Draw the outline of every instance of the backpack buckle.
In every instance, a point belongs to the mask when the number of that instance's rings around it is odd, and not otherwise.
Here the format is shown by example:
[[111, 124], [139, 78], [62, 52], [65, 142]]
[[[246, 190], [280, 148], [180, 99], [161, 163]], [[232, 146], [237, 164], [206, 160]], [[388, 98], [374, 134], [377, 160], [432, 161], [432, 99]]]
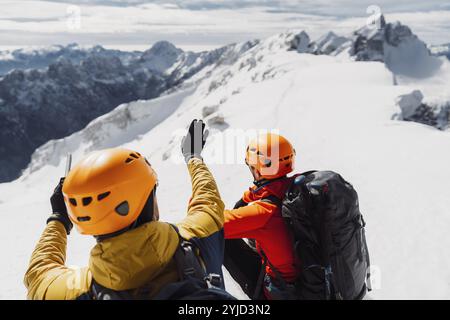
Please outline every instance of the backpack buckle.
[[216, 287], [220, 288], [222, 283], [222, 279], [220, 275], [214, 273], [210, 273], [212, 274], [208, 274], [205, 278], [206, 283], [207, 281], [208, 288], [215, 287]]

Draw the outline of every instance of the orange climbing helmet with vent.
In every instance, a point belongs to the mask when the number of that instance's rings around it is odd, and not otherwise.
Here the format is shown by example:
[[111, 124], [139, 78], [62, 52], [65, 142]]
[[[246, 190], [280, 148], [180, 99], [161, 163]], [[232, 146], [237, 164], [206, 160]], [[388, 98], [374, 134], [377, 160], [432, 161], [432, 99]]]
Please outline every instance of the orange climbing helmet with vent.
[[294, 169], [296, 152], [291, 143], [287, 139], [280, 135], [272, 133], [258, 135], [255, 139], [250, 141], [246, 151], [246, 157], [245, 161], [247, 165], [255, 168], [264, 179], [273, 179], [281, 177], [293, 171]]
[[88, 155], [72, 168], [65, 180], [63, 186], [64, 200], [71, 220], [81, 234], [92, 235], [106, 235], [123, 229], [130, 225], [136, 220], [146, 204], [147, 200], [157, 183], [157, 175], [147, 160], [137, 152], [121, 148], [114, 148], [94, 152]]

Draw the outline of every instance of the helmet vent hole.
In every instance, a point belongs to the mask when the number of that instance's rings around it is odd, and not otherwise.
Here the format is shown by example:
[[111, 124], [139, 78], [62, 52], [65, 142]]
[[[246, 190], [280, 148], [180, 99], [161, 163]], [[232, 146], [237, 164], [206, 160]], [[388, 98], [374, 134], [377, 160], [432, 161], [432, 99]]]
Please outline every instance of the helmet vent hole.
[[124, 216], [128, 215], [129, 211], [129, 205], [127, 201], [124, 201], [115, 208], [115, 210], [119, 215]]
[[86, 197], [82, 199], [83, 206], [85, 206], [89, 205], [92, 201], [92, 197]]
[[135, 159], [131, 158], [127, 158], [125, 161], [125, 163], [129, 163], [133, 161]]
[[85, 216], [81, 217], [77, 217], [77, 220], [80, 222], [86, 222], [91, 220], [91, 217], [89, 216]]
[[283, 158], [283, 160], [287, 160], [291, 157], [289, 156], [287, 156]]
[[109, 192], [107, 192], [100, 194], [97, 196], [97, 200], [100, 201], [104, 199], [109, 196], [111, 192], [107, 191]]
[[77, 206], [77, 202], [75, 198], [70, 198], [69, 201], [71, 205], [76, 206]]
[[139, 157], [139, 156], [133, 153], [131, 153], [130, 156], [136, 159], [140, 158]]
[[140, 158], [141, 154], [140, 153], [136, 152], [136, 153]]

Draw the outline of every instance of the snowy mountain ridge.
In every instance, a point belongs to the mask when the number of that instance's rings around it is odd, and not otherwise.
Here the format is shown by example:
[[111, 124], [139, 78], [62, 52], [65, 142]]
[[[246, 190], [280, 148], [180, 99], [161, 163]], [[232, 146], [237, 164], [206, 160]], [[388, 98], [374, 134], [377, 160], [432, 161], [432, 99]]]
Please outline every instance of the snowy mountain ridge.
[[[213, 111], [205, 111], [208, 115], [206, 120], [221, 127], [228, 126], [219, 110], [221, 105], [231, 96], [239, 93], [245, 86], [228, 87], [228, 83], [252, 83], [268, 80], [286, 72], [285, 68], [274, 68], [270, 57], [281, 52], [293, 50], [299, 53], [336, 56], [339, 61], [375, 61], [384, 62], [389, 70], [398, 69], [395, 60], [389, 59], [392, 55], [400, 57], [406, 51], [401, 47], [406, 40], [407, 44], [418, 42], [419, 49], [426, 46], [411, 33], [409, 28], [398, 23], [382, 25], [381, 30], [375, 30], [364, 27], [355, 32], [353, 41], [349, 38], [337, 36], [334, 32], [329, 32], [312, 43], [304, 30], [292, 30], [272, 36], [262, 41], [258, 40], [227, 46], [211, 52], [197, 53], [185, 53], [168, 42], [162, 41], [143, 54], [140, 59], [149, 70], [156, 71], [167, 76], [175, 82], [203, 69], [207, 65], [211, 66], [180, 87], [175, 87], [166, 93], [189, 91], [199, 83], [203, 82], [198, 90], [203, 90], [205, 98], [210, 95], [218, 88], [228, 88], [227, 95], [217, 97], [213, 104], [202, 107]], [[146, 123], [147, 117], [154, 114], [152, 107], [161, 110], [161, 103], [158, 99], [154, 101], [132, 103], [120, 106], [107, 115], [94, 120], [83, 130], [71, 136], [58, 140], [52, 140], [40, 147], [33, 153], [31, 161], [25, 172], [32, 172], [49, 163], [56, 165], [65, 154], [79, 147], [82, 141], [86, 141], [83, 147], [85, 151], [108, 147], [113, 139], [102, 138], [106, 131], [97, 129], [102, 126], [113, 127], [117, 137], [136, 126]], [[430, 120], [430, 111], [416, 114], [415, 118], [405, 117], [398, 119], [411, 120], [445, 129], [449, 122], [446, 101], [433, 104], [434, 120]], [[411, 56], [406, 53], [405, 59], [409, 65], [415, 66], [419, 62], [416, 55]], [[167, 115], [177, 109], [165, 96], [162, 100], [169, 106]], [[418, 59], [438, 59], [422, 52]], [[141, 131], [150, 130], [155, 124], [151, 121], [151, 125], [144, 124]], [[381, 41], [375, 46], [372, 41]], [[406, 76], [399, 72], [398, 77]], [[153, 69], [153, 64], [160, 67]], [[214, 70], [214, 77], [209, 77]], [[394, 52], [396, 47], [400, 52]], [[80, 138], [84, 131], [86, 135]], [[379, 51], [372, 51], [377, 47]], [[153, 107], [154, 103], [160, 107]], [[65, 152], [54, 152], [60, 150]]]
[[[115, 145], [121, 140], [124, 144], [123, 136], [129, 136], [134, 137], [150, 130], [160, 121], [175, 111], [180, 104], [179, 99], [191, 93], [200, 84], [204, 98], [214, 94], [215, 89], [227, 87], [227, 83], [238, 77], [240, 82], [260, 82], [274, 77], [279, 73], [287, 72], [282, 69], [278, 70], [271, 65], [270, 56], [291, 48], [291, 42], [297, 32], [292, 31], [273, 36], [263, 41], [246, 42], [226, 47], [226, 50], [220, 49], [220, 58], [216, 63], [209, 66], [181, 85], [171, 90], [159, 98], [146, 101], [138, 101], [120, 105], [111, 112], [92, 121], [82, 130], [62, 139], [52, 140], [35, 150], [32, 156], [31, 161], [24, 173], [25, 176], [39, 169], [45, 165], [58, 165], [60, 160], [68, 153], [72, 153], [77, 150], [83, 154], [91, 150], [105, 148]], [[202, 106], [204, 110], [212, 107], [213, 111], [208, 114], [207, 121], [214, 126], [216, 124], [220, 127], [225, 123], [216, 123], [220, 117], [219, 106], [228, 100], [224, 95], [215, 100], [214, 104]], [[172, 55], [168, 55], [174, 70], [186, 70], [185, 61], [189, 60], [186, 56], [174, 58]], [[232, 95], [239, 93], [243, 88], [240, 86], [228, 88], [228, 92]], [[172, 45], [168, 43], [164, 43], [164, 47]], [[165, 71], [169, 74], [175, 71]], [[170, 51], [176, 47], [169, 47]], [[175, 74], [184, 74], [181, 71]]]
[[[44, 69], [12, 70], [0, 80], [0, 125], [8, 129], [0, 132], [0, 150], [5, 156], [0, 161], [0, 181], [7, 181], [17, 178], [22, 170], [29, 165], [31, 156], [35, 149], [52, 139], [62, 138], [85, 127], [89, 122], [123, 103], [154, 98], [177, 89], [185, 81], [207, 67], [233, 63], [255, 46], [266, 47], [266, 52], [241, 59], [242, 69], [249, 65], [249, 70], [270, 51], [284, 50], [321, 55], [337, 56], [341, 59], [349, 58], [358, 61], [382, 61], [393, 73], [393, 81], [399, 83], [405, 78], [420, 78], [429, 77], [440, 70], [441, 60], [431, 55], [423, 42], [414, 35], [409, 28], [398, 23], [386, 23], [382, 17], [381, 29], [374, 29], [366, 26], [354, 32], [353, 37], [341, 37], [330, 31], [313, 42], [304, 30], [292, 30], [275, 36], [263, 41], [256, 40], [238, 44], [232, 44], [215, 50], [202, 52], [186, 52], [165, 41], [160, 41], [144, 52], [125, 53], [117, 50], [106, 50], [99, 46], [85, 49], [74, 44], [66, 47], [57, 46], [41, 51], [14, 51], [17, 59], [28, 57], [31, 64], [40, 59], [47, 62], [54, 61]], [[253, 74], [254, 82], [274, 76], [269, 69], [263, 74]], [[225, 74], [210, 85], [212, 89], [226, 82], [230, 74]], [[446, 113], [438, 113], [445, 123]]]

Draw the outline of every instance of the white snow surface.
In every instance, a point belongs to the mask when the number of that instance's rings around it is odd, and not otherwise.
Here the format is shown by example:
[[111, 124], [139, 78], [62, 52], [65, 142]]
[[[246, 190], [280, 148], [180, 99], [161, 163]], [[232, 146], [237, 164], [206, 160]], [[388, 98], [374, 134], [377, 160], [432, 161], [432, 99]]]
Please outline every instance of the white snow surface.
[[[205, 149], [205, 159], [216, 178], [226, 206], [230, 208], [251, 184], [252, 179], [243, 161], [245, 142], [231, 143], [226, 137], [238, 130], [277, 129], [293, 143], [297, 151], [296, 173], [312, 169], [337, 171], [353, 184], [359, 194], [361, 209], [367, 223], [367, 238], [373, 267], [374, 289], [368, 296], [373, 299], [450, 299], [450, 234], [448, 230], [450, 223], [450, 132], [415, 123], [390, 120], [391, 116], [399, 110], [395, 103], [397, 97], [417, 89], [425, 90], [426, 97], [447, 96], [450, 87], [448, 62], [443, 59], [439, 72], [427, 79], [402, 81], [395, 85], [390, 71], [381, 62], [355, 62], [345, 56], [319, 56], [286, 50], [286, 33], [267, 39], [246, 52], [235, 63], [216, 66], [174, 92], [152, 101], [140, 101], [120, 106], [114, 111], [95, 120], [83, 130], [67, 138], [47, 143], [34, 154], [32, 162], [22, 177], [13, 182], [0, 184], [0, 212], [3, 228], [0, 238], [0, 248], [4, 260], [0, 267], [1, 299], [21, 299], [26, 297], [26, 290], [22, 282], [30, 255], [43, 229], [50, 211], [49, 196], [64, 170], [66, 152], [73, 153], [75, 162], [91, 150], [121, 145], [138, 151], [147, 157], [157, 171], [159, 179], [158, 198], [162, 220], [173, 222], [184, 218], [191, 188], [186, 166], [179, 158], [179, 133], [184, 131], [192, 119], [201, 118], [203, 107], [216, 106], [215, 113], [207, 117], [222, 116], [225, 123], [212, 122], [211, 133]], [[94, 239], [81, 235], [74, 230], [68, 240], [68, 265], [86, 265]], [[245, 298], [231, 278], [226, 276], [227, 289], [241, 298]]]

